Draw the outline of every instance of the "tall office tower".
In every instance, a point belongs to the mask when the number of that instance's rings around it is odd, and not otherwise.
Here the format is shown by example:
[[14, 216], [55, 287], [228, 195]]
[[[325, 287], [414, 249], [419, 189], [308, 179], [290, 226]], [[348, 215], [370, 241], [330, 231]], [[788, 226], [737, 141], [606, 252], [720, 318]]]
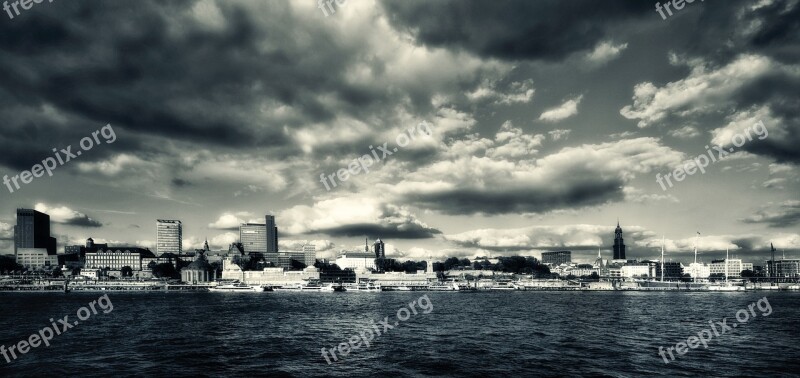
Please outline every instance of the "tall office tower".
[[373, 249], [376, 258], [385, 259], [385, 247], [384, 243], [381, 239], [377, 239], [377, 240], [373, 245]]
[[157, 219], [157, 253], [159, 256], [164, 253], [169, 253], [178, 254], [182, 253], [182, 223], [178, 220], [165, 220]]
[[266, 253], [278, 253], [278, 229], [275, 223], [275, 217], [271, 215], [265, 215], [266, 223]]
[[264, 224], [246, 223], [240, 224], [240, 241], [245, 252], [246, 253], [256, 252], [261, 253], [266, 253], [268, 248], [267, 239], [267, 229]]
[[625, 254], [625, 247], [624, 242], [622, 236], [622, 230], [618, 222], [617, 226], [615, 230], [615, 237], [613, 249], [613, 260], [622, 260], [626, 259]]
[[46, 248], [48, 255], [56, 255], [56, 239], [50, 236], [50, 219], [49, 215], [30, 209], [19, 208], [17, 211], [17, 223], [14, 228], [15, 239], [14, 248], [16, 256], [18, 248]]
[[303, 246], [304, 264], [308, 267], [314, 266], [316, 262], [316, 256], [315, 245], [311, 244], [307, 244]]

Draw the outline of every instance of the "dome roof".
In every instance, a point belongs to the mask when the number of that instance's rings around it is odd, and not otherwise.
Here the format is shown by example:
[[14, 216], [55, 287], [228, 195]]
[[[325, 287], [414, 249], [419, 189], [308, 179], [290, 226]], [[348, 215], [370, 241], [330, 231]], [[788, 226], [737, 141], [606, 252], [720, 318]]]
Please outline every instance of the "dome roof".
[[202, 259], [197, 259], [186, 267], [185, 270], [189, 270], [206, 271], [211, 270], [214, 268], [208, 263]]

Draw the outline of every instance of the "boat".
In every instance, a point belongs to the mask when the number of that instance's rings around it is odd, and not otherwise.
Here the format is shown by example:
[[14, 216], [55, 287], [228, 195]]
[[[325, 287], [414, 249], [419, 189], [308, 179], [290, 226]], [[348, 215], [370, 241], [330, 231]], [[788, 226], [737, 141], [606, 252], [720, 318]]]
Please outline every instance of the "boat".
[[378, 292], [382, 291], [381, 284], [376, 284], [372, 282], [361, 282], [354, 286], [345, 287], [345, 290], [349, 292]]
[[493, 290], [517, 290], [517, 286], [512, 282], [509, 280], [498, 280], [488, 289]]
[[210, 287], [208, 291], [215, 292], [264, 292], [266, 288], [259, 286], [252, 286], [242, 283], [232, 283], [230, 284], [219, 285], [214, 287]]
[[435, 282], [428, 285], [427, 289], [431, 291], [457, 291], [459, 290], [457, 285], [453, 283], [449, 282]]
[[728, 259], [729, 257], [728, 250], [726, 247], [725, 272], [725, 279], [724, 283], [720, 284], [712, 284], [707, 287], [709, 291], [731, 292], [742, 291], [746, 291], [746, 286], [735, 285], [729, 282], [728, 279], [729, 272], [728, 271]]

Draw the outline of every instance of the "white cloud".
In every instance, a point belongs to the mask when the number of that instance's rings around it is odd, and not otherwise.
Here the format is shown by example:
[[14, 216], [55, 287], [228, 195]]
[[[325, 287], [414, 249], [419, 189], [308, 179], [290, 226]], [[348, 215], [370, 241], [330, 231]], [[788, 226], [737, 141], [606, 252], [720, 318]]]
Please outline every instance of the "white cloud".
[[690, 139], [700, 135], [700, 133], [695, 127], [691, 126], [685, 126], [678, 129], [671, 130], [668, 132], [670, 136], [683, 139]]
[[643, 128], [662, 120], [670, 114], [682, 116], [699, 113], [704, 113], [718, 110], [719, 106], [727, 103], [742, 88], [760, 78], [777, 71], [784, 71], [785, 68], [766, 57], [754, 55], [742, 55], [725, 66], [714, 70], [707, 68], [700, 60], [693, 60], [686, 62], [693, 69], [687, 78], [671, 82], [660, 88], [649, 82], [638, 83], [634, 88], [633, 105], [627, 105], [620, 110], [620, 114], [629, 119], [639, 119], [638, 126]]
[[616, 58], [627, 48], [628, 44], [626, 43], [615, 45], [612, 42], [606, 41], [597, 44], [592, 52], [586, 54], [586, 58], [589, 63], [596, 66], [602, 65]]
[[572, 131], [568, 129], [556, 129], [548, 132], [548, 134], [551, 138], [552, 140], [557, 141], [562, 139], [563, 138], [564, 140], [568, 139], [569, 135]]
[[58, 206], [52, 207], [44, 203], [37, 203], [35, 206], [35, 210], [48, 214], [52, 222], [83, 227], [101, 227], [103, 224], [89, 217], [85, 214], [77, 211], [65, 206]]
[[578, 113], [577, 107], [580, 103], [584, 95], [580, 95], [572, 99], [568, 100], [559, 106], [549, 109], [545, 111], [540, 115], [539, 119], [548, 122], [556, 122], [570, 117]]

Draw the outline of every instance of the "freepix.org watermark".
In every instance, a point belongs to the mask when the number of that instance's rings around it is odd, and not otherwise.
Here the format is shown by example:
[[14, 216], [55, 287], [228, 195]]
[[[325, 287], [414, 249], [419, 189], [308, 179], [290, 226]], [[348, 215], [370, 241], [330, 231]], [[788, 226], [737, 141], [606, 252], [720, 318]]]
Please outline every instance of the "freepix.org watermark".
[[[692, 175], [698, 171], [705, 174], [705, 169], [710, 163], [722, 160], [735, 151], [734, 147], [730, 147], [727, 151], [721, 146], [716, 145], [711, 148], [706, 144], [707, 154], [702, 154], [691, 160], [686, 161], [683, 166], [678, 167], [673, 172], [665, 174], [662, 178], [661, 173], [656, 173], [656, 180], [661, 186], [663, 191], [667, 191], [667, 186], [664, 184], [665, 180], [670, 189], [673, 185], [671, 177], [677, 182], [683, 181], [688, 175]], [[754, 140], [751, 131], [757, 135], [760, 141], [768, 137], [768, 131], [762, 121], [759, 122], [744, 130], [744, 133], [736, 134], [731, 138], [730, 143], [737, 148], [743, 146], [746, 142]]]
[[114, 131], [110, 124], [107, 125], [91, 133], [91, 137], [85, 137], [80, 140], [79, 145], [81, 149], [73, 153], [71, 144], [59, 152], [56, 148], [51, 149], [55, 153], [55, 157], [47, 157], [39, 164], [33, 165], [30, 171], [26, 170], [14, 176], [3, 175], [3, 182], [11, 193], [20, 189], [20, 181], [23, 184], [28, 184], [32, 182], [34, 178], [42, 177], [46, 172], [48, 176], [53, 176], [53, 170], [57, 167], [81, 155], [83, 151], [88, 151], [92, 149], [95, 144], [99, 145], [101, 141], [98, 135], [102, 135], [105, 140], [106, 144], [112, 143], [117, 139]]
[[[11, 20], [14, 18], [14, 15], [19, 16], [21, 11], [18, 8], [18, 6], [24, 10], [28, 10], [32, 8], [33, 4], [38, 4], [43, 2], [43, 0], [13, 0], [9, 5], [9, 1], [3, 1], [3, 10], [5, 10]], [[53, 2], [53, 0], [48, 0], [49, 4]], [[14, 13], [13, 15], [11, 11], [12, 7], [13, 9]]]
[[[324, 173], [320, 173], [320, 181], [325, 187], [328, 192], [337, 186], [336, 178], [340, 183], [348, 180], [352, 174], [354, 177], [362, 172], [369, 173], [369, 168], [374, 164], [390, 156], [394, 153], [398, 152], [398, 147], [390, 148], [387, 141], [381, 146], [377, 146], [377, 152], [371, 144], [369, 147], [372, 155], [366, 154], [358, 158], [353, 159], [348, 165], [346, 169], [342, 168], [336, 171], [336, 173], [327, 175]], [[422, 121], [417, 126], [413, 126], [396, 136], [395, 141], [399, 147], [405, 147], [417, 138], [417, 134], [424, 137], [430, 137], [432, 134], [432, 130], [426, 121]], [[379, 158], [379, 151], [381, 155]]]
[[[59, 335], [80, 324], [78, 320], [70, 321], [68, 314], [56, 323], [52, 318], [50, 319], [51, 325], [46, 327], [13, 345], [7, 348], [5, 345], [0, 345], [0, 353], [5, 359], [7, 363], [17, 359], [19, 355], [27, 354], [32, 348], [36, 348], [43, 344], [48, 348], [50, 346], [50, 342], [55, 335]], [[85, 306], [78, 309], [76, 315], [80, 321], [88, 320], [92, 315], [98, 315], [98, 308], [107, 314], [114, 310], [107, 293], [99, 298], [88, 303], [88, 307]]]
[[[660, 2], [657, 2], [655, 5], [656, 10], [662, 18], [664, 20], [666, 20], [668, 16], [665, 15], [663, 11], [666, 10], [670, 17], [674, 14], [670, 8], [671, 5], [676, 11], [683, 9], [685, 7], [686, 3], [691, 4], [696, 0], [673, 0], [671, 1], [665, 1], [663, 8]], [[705, 0], [699, 0], [702, 2]]]
[[325, 16], [325, 17], [329, 17], [328, 9], [332, 14], [336, 14], [336, 7], [333, 6], [333, 3], [340, 7], [346, 4], [347, 0], [318, 0], [318, 8], [321, 9]]
[[[732, 330], [740, 324], [746, 323], [751, 319], [757, 318], [756, 306], [763, 317], [770, 315], [773, 311], [771, 306], [766, 297], [764, 297], [755, 302], [751, 303], [745, 308], [741, 309], [736, 312], [735, 317], [738, 322], [728, 325], [727, 318], [723, 318], [721, 322], [716, 322], [709, 320], [710, 329], [704, 329], [698, 332], [696, 336], [691, 336], [684, 342], [678, 342], [675, 346], [671, 346], [665, 349], [662, 345], [659, 348], [659, 354], [662, 358], [665, 364], [675, 360], [675, 356], [673, 350], [679, 355], [684, 355], [691, 349], [695, 349], [702, 345], [704, 349], [708, 349], [708, 342], [712, 340], [714, 336], [719, 337]], [[666, 359], [668, 354], [671, 360]]]
[[335, 363], [341, 357], [345, 357], [362, 347], [369, 348], [371, 344], [370, 343], [377, 336], [381, 336], [381, 330], [385, 334], [390, 330], [395, 328], [402, 322], [408, 320], [412, 315], [418, 315], [417, 305], [423, 314], [428, 314], [433, 311], [433, 305], [427, 295], [424, 295], [419, 298], [409, 303], [408, 308], [403, 307], [398, 310], [396, 315], [397, 319], [392, 325], [388, 316], [377, 324], [372, 320], [371, 328], [366, 328], [359, 333], [348, 338], [347, 342], [343, 342], [331, 349], [321, 348], [321, 354], [329, 365], [332, 363], [331, 357]]

